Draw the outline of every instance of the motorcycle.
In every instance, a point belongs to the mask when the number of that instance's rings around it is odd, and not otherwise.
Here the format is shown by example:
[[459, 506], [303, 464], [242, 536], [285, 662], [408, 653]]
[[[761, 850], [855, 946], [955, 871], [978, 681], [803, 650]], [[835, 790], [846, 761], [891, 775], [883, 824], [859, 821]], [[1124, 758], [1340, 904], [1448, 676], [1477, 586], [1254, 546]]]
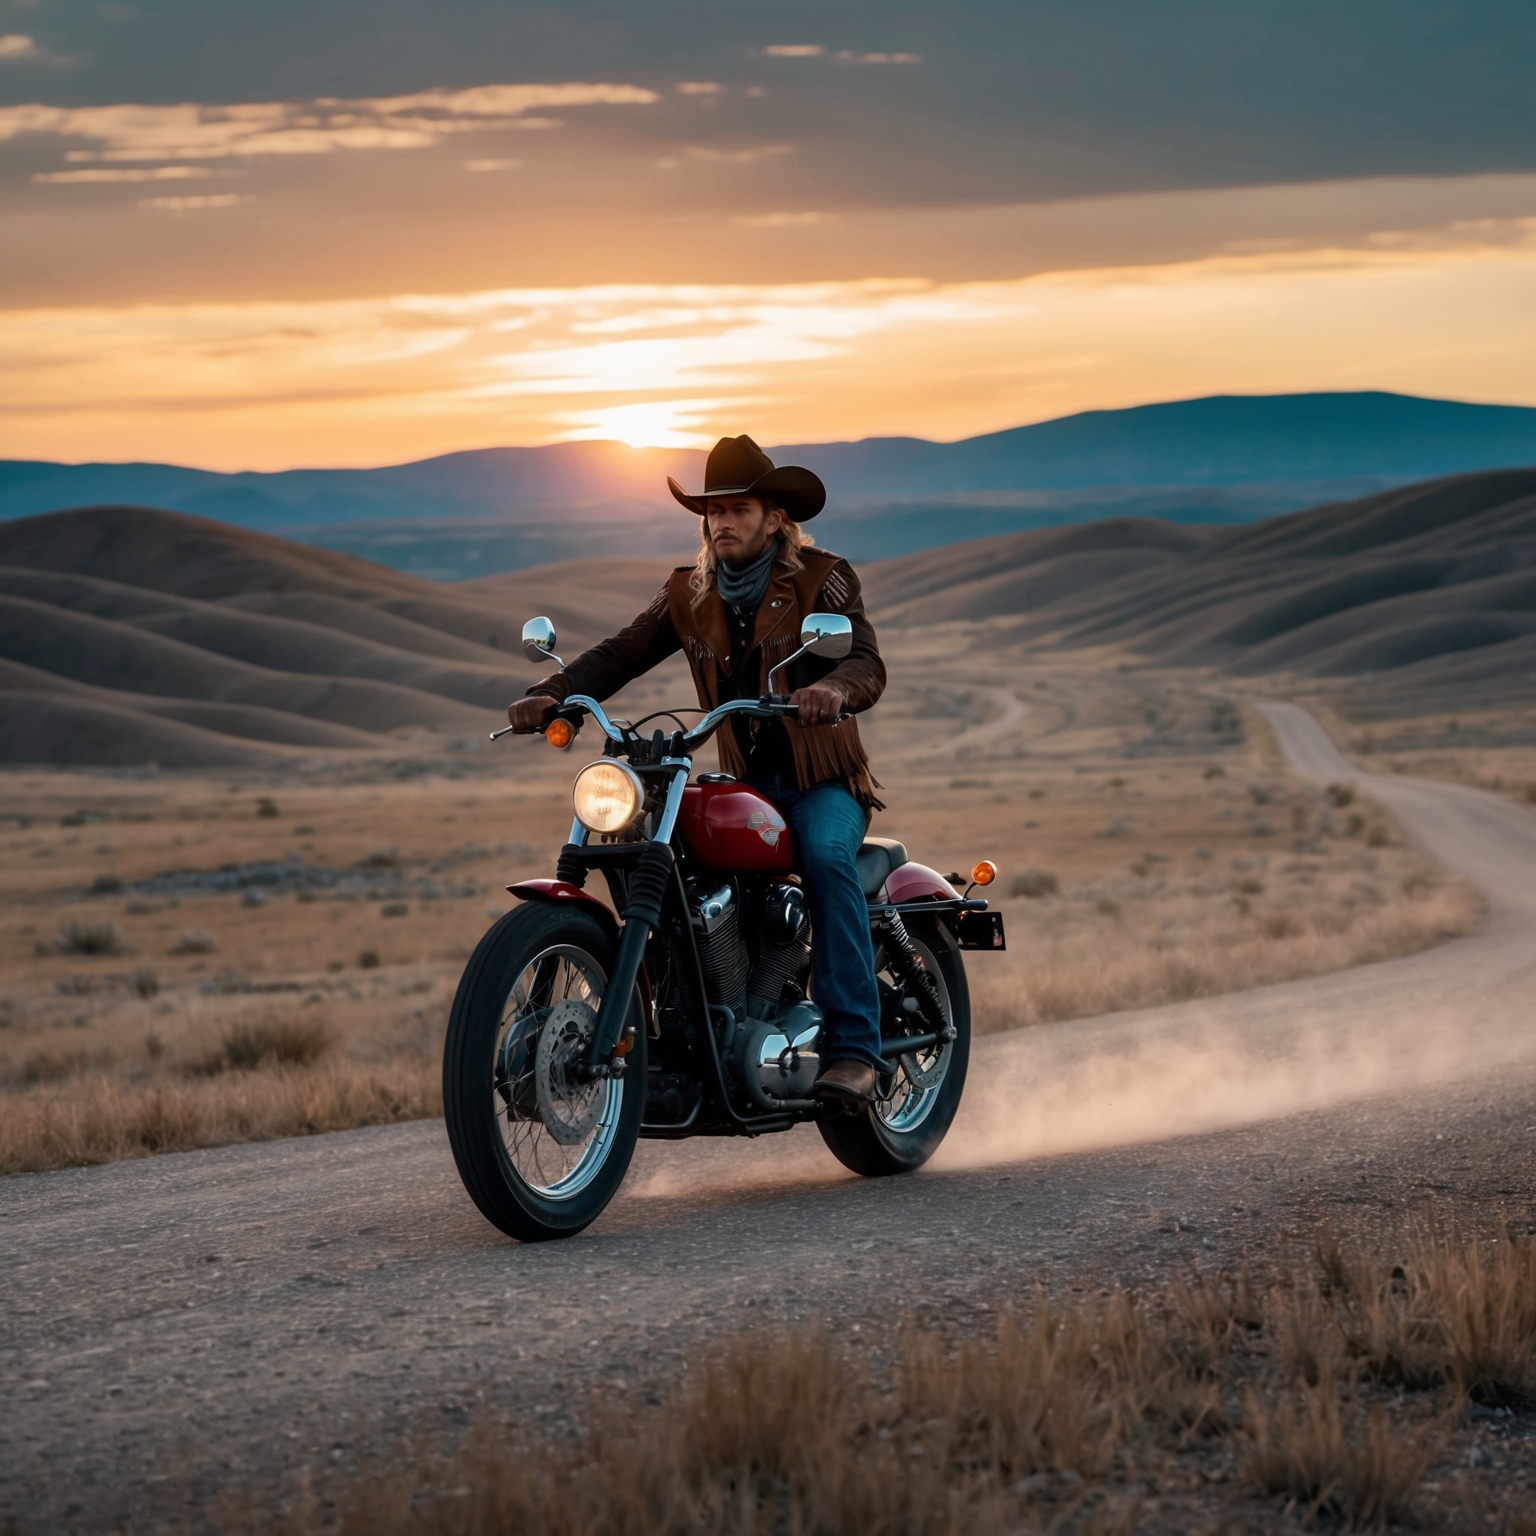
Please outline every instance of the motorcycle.
[[[604, 735], [603, 754], [575, 775], [573, 824], [554, 876], [508, 886], [519, 905], [490, 927], [467, 964], [453, 1003], [444, 1052], [443, 1093], [449, 1141], [464, 1185], [484, 1217], [513, 1238], [532, 1241], [575, 1235], [602, 1213], [625, 1177], [638, 1137], [761, 1136], [811, 1122], [843, 1165], [868, 1177], [920, 1168], [939, 1146], [957, 1111], [967, 1072], [972, 1024], [962, 951], [1004, 949], [1002, 917], [971, 892], [997, 878], [989, 860], [949, 877], [912, 860], [899, 840], [867, 837], [856, 859], [874, 948], [883, 1060], [875, 1103], [857, 1114], [811, 1095], [820, 1068], [823, 1019], [809, 983], [815, 939], [798, 876], [792, 832], [773, 803], [724, 773], [692, 774], [694, 751], [734, 715], [793, 718], [796, 708], [774, 690], [775, 678], [803, 654], [838, 659], [852, 648], [851, 625], [843, 615], [811, 614], [802, 627], [800, 649], [770, 672], [765, 696], [724, 702], [689, 730], [677, 716], [698, 710], [662, 711], [634, 724], [609, 718], [594, 698], [571, 694], [542, 727], [547, 742], [565, 749], [588, 718]], [[523, 649], [529, 659], [561, 667], [553, 624], [541, 617], [524, 626]], [[585, 887], [594, 872], [604, 878], [612, 908]], [[642, 733], [656, 719], [677, 728]]]

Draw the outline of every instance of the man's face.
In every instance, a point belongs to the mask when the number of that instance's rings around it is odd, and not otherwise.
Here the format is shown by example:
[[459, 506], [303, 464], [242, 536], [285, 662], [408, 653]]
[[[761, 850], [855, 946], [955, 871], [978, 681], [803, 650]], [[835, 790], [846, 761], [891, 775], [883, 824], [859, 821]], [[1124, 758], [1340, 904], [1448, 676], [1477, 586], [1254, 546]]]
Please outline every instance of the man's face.
[[783, 513], [776, 508], [770, 509], [761, 498], [753, 496], [711, 497], [706, 502], [705, 518], [716, 559], [734, 567], [746, 564], [762, 553], [782, 525]]

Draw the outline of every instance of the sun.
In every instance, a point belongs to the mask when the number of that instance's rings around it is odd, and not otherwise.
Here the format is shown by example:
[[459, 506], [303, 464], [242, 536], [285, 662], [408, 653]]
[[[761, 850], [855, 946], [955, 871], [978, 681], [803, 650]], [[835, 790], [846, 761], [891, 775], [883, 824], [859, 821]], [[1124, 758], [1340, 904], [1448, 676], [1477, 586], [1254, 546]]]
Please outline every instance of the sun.
[[695, 448], [708, 446], [714, 439], [699, 429], [700, 419], [717, 405], [712, 401], [677, 401], [673, 400], [609, 406], [572, 413], [577, 428], [568, 435], [573, 439], [619, 441], [635, 449], [658, 448]]

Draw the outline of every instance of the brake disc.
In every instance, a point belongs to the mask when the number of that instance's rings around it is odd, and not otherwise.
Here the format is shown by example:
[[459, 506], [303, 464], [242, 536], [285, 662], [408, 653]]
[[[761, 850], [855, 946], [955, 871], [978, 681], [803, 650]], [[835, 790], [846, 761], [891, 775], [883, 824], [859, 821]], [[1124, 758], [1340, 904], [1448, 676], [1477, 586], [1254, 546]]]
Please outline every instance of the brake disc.
[[585, 1062], [596, 1027], [596, 1012], [586, 1002], [566, 998], [550, 1011], [539, 1041], [534, 1072], [540, 1120], [556, 1142], [567, 1146], [579, 1144], [590, 1133], [605, 1107], [609, 1088], [608, 1079], [584, 1083], [577, 1073], [578, 1064]]

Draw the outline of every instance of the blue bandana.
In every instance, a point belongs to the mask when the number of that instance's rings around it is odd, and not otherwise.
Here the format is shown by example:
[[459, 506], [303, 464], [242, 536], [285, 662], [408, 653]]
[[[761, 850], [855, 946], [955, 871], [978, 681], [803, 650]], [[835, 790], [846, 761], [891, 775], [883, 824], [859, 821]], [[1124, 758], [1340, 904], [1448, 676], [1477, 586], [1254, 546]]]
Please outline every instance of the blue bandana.
[[759, 556], [745, 565], [734, 567], [721, 560], [717, 565], [715, 574], [718, 591], [725, 602], [737, 609], [756, 608], [766, 593], [773, 566], [778, 554], [779, 541], [775, 537]]

